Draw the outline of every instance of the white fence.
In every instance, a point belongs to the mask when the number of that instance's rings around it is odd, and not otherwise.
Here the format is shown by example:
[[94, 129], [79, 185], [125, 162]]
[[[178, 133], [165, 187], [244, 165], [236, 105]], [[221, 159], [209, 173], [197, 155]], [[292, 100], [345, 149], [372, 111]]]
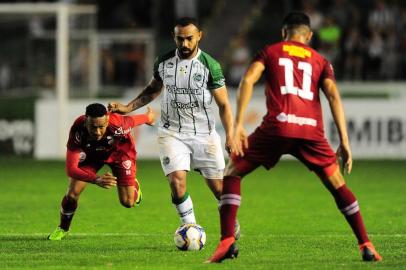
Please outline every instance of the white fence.
[[[347, 119], [350, 139], [354, 158], [381, 159], [406, 159], [406, 101], [404, 97], [398, 96], [397, 98], [381, 99], [343, 99]], [[36, 105], [35, 121], [36, 125], [35, 140], [35, 157], [40, 159], [49, 158], [63, 158], [65, 153], [59, 149], [66, 144], [68, 130], [64, 131], [65, 141], [59, 141], [58, 132], [58, 104], [53, 100], [39, 100]], [[139, 158], [158, 158], [155, 127], [141, 126], [137, 133], [137, 149]], [[249, 132], [253, 131], [259, 124], [265, 112], [265, 101], [262, 89], [258, 88], [251, 101], [246, 116], [246, 127]], [[334, 148], [338, 145], [338, 135], [327, 103], [323, 99], [324, 120], [326, 135]], [[75, 101], [71, 100], [67, 106], [69, 123], [73, 122], [76, 117], [84, 113], [85, 107], [90, 103], [96, 102], [96, 100], [85, 100]], [[159, 97], [150, 105], [159, 113]], [[219, 118], [217, 124], [217, 129], [224, 140], [224, 134]], [[235, 100], [235, 92], [230, 90], [230, 99], [234, 108]], [[133, 95], [121, 101], [125, 103], [137, 95], [134, 91]], [[97, 100], [97, 102], [107, 104], [108, 100]], [[136, 113], [142, 113], [146, 110], [142, 108]]]

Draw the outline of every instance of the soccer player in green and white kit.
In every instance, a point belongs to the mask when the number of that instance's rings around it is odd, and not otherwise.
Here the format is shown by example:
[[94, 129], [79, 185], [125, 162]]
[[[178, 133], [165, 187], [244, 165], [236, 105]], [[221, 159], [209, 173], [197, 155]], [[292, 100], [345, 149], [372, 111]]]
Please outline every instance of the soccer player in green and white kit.
[[[222, 189], [223, 172], [225, 165], [220, 139], [215, 129], [215, 119], [212, 104], [214, 100], [219, 108], [219, 112], [226, 135], [225, 150], [230, 153], [234, 151], [233, 134], [233, 118], [223, 75], [221, 68], [218, 62], [206, 53], [199, 49], [198, 44], [202, 37], [202, 33], [195, 19], [191, 18], [181, 18], [175, 22], [173, 35], [177, 48], [157, 58], [154, 67], [154, 76], [139, 96], [126, 105], [114, 102], [109, 104], [109, 108], [112, 112], [129, 113], [147, 104], [153, 100], [162, 92], [161, 107], [161, 120], [158, 126], [158, 140], [160, 159], [164, 173], [168, 177], [172, 195], [172, 201], [180, 217], [181, 223], [196, 223], [192, 200], [186, 188], [186, 176], [192, 162], [194, 169], [202, 174], [215, 197], [219, 200]], [[238, 227], [236, 233], [237, 237], [239, 233]]]

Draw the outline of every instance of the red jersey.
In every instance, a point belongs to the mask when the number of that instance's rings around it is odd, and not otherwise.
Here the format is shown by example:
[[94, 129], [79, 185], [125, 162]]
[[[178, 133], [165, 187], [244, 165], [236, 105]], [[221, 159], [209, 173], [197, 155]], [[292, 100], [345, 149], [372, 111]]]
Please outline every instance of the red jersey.
[[267, 113], [264, 117], [261, 126], [268, 134], [276, 136], [307, 139], [312, 140], [319, 140], [325, 138], [324, 133], [321, 104], [320, 103], [319, 90], [324, 79], [328, 78], [335, 80], [333, 70], [331, 65], [327, 60], [314, 50], [306, 45], [298, 42], [290, 41], [286, 41], [267, 46], [260, 51], [253, 61], [259, 61], [265, 65], [265, 74], [266, 84], [265, 93], [266, 97]]
[[[148, 122], [148, 118], [145, 114], [129, 116], [125, 116], [111, 112], [109, 119], [109, 123], [103, 138], [97, 141], [91, 139], [86, 128], [85, 123], [86, 117], [83, 115], [77, 118], [71, 128], [67, 145], [67, 171], [68, 175], [81, 180], [94, 180], [97, 175], [85, 172], [79, 168], [79, 164], [84, 158], [88, 161], [102, 162], [106, 164], [115, 163], [119, 163], [128, 160], [135, 161], [136, 155], [135, 142], [130, 133], [133, 127], [143, 124]], [[84, 152], [85, 155], [79, 156], [79, 152]]]

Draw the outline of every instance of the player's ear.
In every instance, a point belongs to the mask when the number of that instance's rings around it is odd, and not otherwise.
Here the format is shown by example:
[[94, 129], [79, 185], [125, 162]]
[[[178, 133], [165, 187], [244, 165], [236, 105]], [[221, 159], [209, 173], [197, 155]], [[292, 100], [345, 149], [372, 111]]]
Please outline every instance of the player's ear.
[[203, 36], [203, 33], [200, 29], [198, 32], [198, 41], [200, 41]]
[[285, 28], [282, 28], [281, 30], [282, 40], [286, 40], [287, 36], [287, 32]]
[[306, 40], [308, 44], [310, 43], [313, 36], [313, 32], [311, 31], [309, 31], [308, 36], [307, 34]]

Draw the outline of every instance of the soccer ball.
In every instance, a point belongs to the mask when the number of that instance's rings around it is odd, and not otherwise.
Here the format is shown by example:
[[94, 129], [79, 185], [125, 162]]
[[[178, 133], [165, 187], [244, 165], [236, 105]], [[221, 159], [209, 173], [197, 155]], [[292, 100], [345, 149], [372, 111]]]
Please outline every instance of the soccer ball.
[[193, 250], [201, 250], [204, 246], [206, 239], [206, 235], [204, 229], [200, 225], [196, 224], [182, 224], [175, 232], [174, 237], [174, 241], [177, 248], [184, 251]]

